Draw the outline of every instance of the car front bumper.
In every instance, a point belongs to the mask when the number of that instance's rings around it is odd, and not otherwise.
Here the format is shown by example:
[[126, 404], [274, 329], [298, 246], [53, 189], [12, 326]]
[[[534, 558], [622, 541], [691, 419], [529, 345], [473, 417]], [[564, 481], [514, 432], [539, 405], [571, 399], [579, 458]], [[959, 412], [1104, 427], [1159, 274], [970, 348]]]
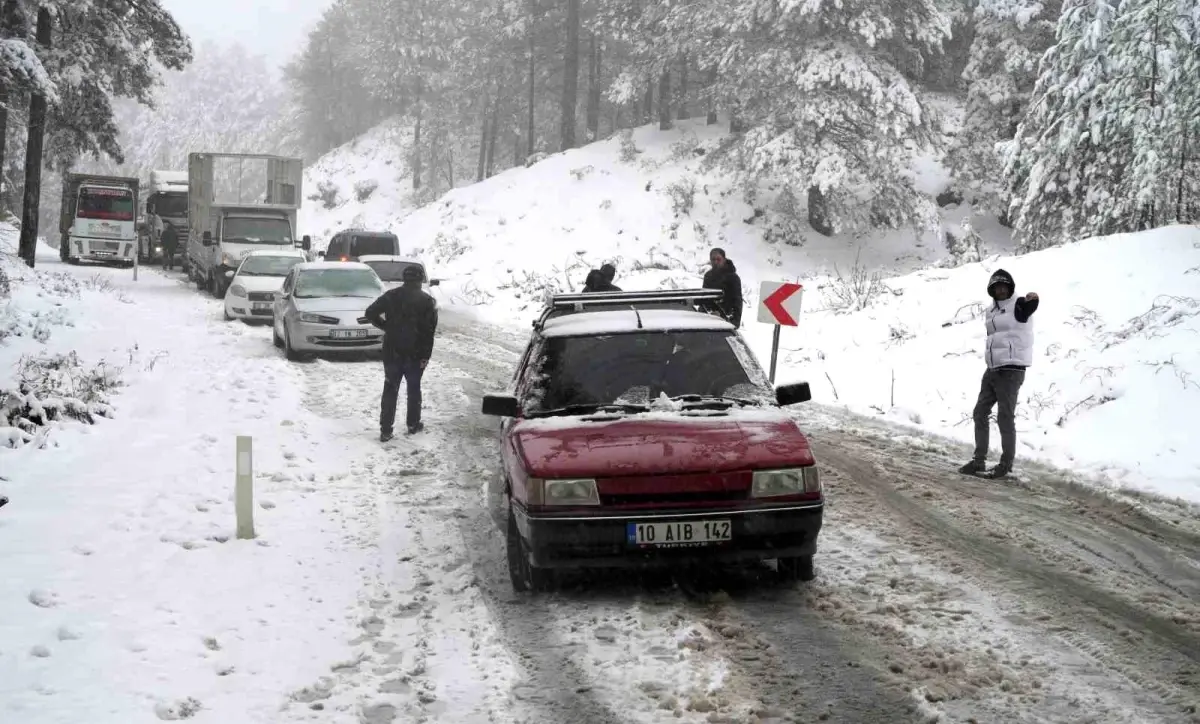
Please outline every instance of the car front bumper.
[[[227, 293], [224, 299], [224, 304], [227, 315], [235, 318], [248, 320], [271, 321], [273, 317], [272, 303], [268, 302], [254, 302], [245, 297], [236, 297]], [[255, 304], [261, 305], [257, 310]], [[265, 308], [260, 307], [265, 304]]]
[[[691, 510], [606, 512], [592, 516], [575, 514], [561, 515], [531, 514], [515, 503], [513, 509], [519, 531], [528, 545], [533, 566], [549, 568], [625, 568], [688, 562], [719, 562], [775, 559], [813, 555], [816, 551], [818, 535], [822, 526], [824, 503], [807, 501], [767, 508], [699, 511]], [[731, 522], [732, 534], [728, 542], [682, 547], [640, 547], [628, 542], [628, 523], [673, 521], [727, 520]]]
[[[382, 350], [383, 342], [383, 332], [370, 325], [331, 325], [292, 321], [288, 328], [292, 348], [297, 351], [313, 353], [348, 352], [377, 352]], [[352, 337], [339, 337], [334, 335], [340, 332], [362, 333], [366, 336]]]

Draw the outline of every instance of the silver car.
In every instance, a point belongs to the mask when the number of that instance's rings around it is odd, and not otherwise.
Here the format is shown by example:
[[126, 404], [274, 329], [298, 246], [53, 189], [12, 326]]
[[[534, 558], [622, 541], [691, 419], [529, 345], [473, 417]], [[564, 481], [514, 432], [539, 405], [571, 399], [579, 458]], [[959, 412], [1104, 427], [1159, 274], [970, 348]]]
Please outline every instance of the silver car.
[[322, 262], [301, 263], [292, 268], [274, 302], [274, 345], [286, 351], [289, 360], [295, 360], [309, 354], [336, 352], [382, 352], [383, 332], [369, 323], [364, 316], [366, 308], [386, 290], [376, 273], [368, 265], [351, 262]]

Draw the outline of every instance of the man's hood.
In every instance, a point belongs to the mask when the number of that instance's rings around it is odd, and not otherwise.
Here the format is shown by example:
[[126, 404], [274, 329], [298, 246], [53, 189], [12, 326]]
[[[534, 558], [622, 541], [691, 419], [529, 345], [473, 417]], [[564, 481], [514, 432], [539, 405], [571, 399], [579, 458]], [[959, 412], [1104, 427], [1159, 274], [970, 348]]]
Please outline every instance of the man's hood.
[[1003, 269], [997, 269], [992, 275], [989, 280], [987, 288], [988, 295], [994, 298], [993, 290], [995, 286], [1002, 284], [1006, 284], [1012, 288], [1014, 293], [1016, 288], [1015, 281], [1010, 273]]

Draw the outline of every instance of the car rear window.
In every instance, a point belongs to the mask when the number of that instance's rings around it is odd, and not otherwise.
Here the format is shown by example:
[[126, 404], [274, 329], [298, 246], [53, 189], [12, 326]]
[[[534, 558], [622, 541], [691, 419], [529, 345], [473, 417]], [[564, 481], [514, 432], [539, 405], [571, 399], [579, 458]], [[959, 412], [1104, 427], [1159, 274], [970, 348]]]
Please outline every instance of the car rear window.
[[743, 341], [732, 332], [722, 331], [665, 332], [626, 333], [594, 337], [556, 337], [545, 340], [541, 355], [536, 361], [531, 403], [535, 409], [549, 410], [577, 404], [601, 404], [616, 403], [647, 404], [663, 395], [670, 397], [692, 394], [753, 399], [769, 398], [769, 390], [763, 389], [761, 369], [747, 369], [746, 364], [756, 366]]
[[392, 236], [355, 236], [352, 243], [351, 254], [356, 257], [371, 255], [394, 255], [399, 253], [397, 237]]
[[402, 276], [405, 269], [409, 267], [416, 267], [422, 271], [422, 279], [424, 279], [424, 268], [419, 264], [395, 261], [363, 261], [377, 273], [381, 280], [388, 282], [395, 282], [403, 280]]

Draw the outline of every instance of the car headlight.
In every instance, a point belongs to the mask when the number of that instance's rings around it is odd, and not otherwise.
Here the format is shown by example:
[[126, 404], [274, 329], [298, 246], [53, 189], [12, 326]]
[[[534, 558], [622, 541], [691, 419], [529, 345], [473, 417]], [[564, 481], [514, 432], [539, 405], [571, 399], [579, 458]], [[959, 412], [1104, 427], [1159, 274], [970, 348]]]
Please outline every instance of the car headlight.
[[818, 469], [814, 464], [802, 468], [778, 470], [754, 471], [753, 476], [751, 497], [757, 498], [798, 495], [816, 493], [820, 493], [822, 489]]
[[318, 324], [335, 325], [339, 323], [340, 319], [309, 313], [302, 313], [298, 316], [301, 322]]
[[596, 506], [600, 505], [597, 486], [595, 479], [565, 479], [551, 480], [531, 479], [529, 486], [529, 503], [533, 505], [556, 506]]
[[241, 284], [235, 284], [229, 288], [229, 293], [232, 295], [238, 297], [247, 297], [246, 290]]

